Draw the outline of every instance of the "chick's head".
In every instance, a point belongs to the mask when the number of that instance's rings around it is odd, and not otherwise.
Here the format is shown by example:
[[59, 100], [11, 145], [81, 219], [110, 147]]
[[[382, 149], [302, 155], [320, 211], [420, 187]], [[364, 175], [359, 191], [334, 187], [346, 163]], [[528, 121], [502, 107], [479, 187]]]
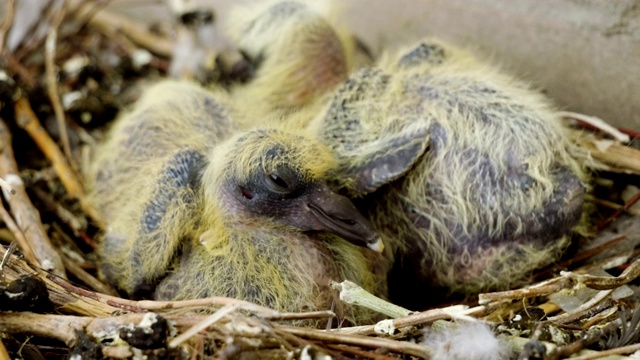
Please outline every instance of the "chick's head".
[[224, 199], [221, 205], [226, 217], [239, 221], [249, 221], [266, 218], [272, 220], [272, 224], [295, 228], [301, 231], [326, 231], [339, 236], [355, 244], [368, 247], [376, 251], [382, 251], [383, 245], [368, 221], [358, 211], [349, 199], [330, 190], [326, 183], [326, 178], [335, 165], [335, 161], [329, 149], [316, 140], [272, 129], [270, 130], [255, 130], [237, 136], [215, 150], [211, 157], [211, 162], [203, 176], [203, 187], [207, 201], [211, 203], [217, 203], [219, 199]]

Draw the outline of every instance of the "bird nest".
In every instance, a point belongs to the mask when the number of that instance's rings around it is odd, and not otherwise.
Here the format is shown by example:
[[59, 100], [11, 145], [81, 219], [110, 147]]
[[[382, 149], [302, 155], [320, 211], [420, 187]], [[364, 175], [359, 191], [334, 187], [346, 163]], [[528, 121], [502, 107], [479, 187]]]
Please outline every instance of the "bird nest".
[[[99, 218], [87, 204], [79, 173], [90, 149], [119, 110], [136, 100], [138, 84], [166, 76], [173, 43], [160, 31], [156, 33], [122, 16], [103, 10], [99, 1], [82, 7], [78, 1], [68, 1], [66, 7], [44, 6], [40, 20], [10, 49], [6, 41], [7, 30], [18, 27], [24, 14], [14, 10], [14, 1], [9, 1], [0, 30], [1, 71], [0, 76], [0, 182], [4, 197], [0, 213], [4, 225], [0, 230], [0, 287], [0, 358], [60, 358], [76, 355], [85, 358], [123, 358], [146, 356], [152, 358], [368, 358], [377, 359], [437, 357], [457, 346], [468, 352], [477, 350], [469, 339], [481, 332], [490, 339], [479, 344], [507, 358], [552, 359], [574, 356], [578, 359], [592, 359], [614, 354], [629, 354], [640, 350], [640, 315], [636, 278], [640, 275], [638, 213], [634, 205], [640, 195], [633, 185], [640, 174], [640, 151], [634, 149], [639, 133], [614, 129], [602, 121], [574, 113], [561, 114], [570, 125], [582, 131], [579, 142], [590, 151], [598, 170], [591, 199], [594, 206], [594, 239], [583, 239], [559, 262], [532, 275], [528, 286], [513, 290], [481, 294], [418, 312], [405, 311], [373, 298], [352, 284], [335, 284], [342, 300], [377, 309], [392, 318], [375, 324], [342, 328], [332, 312], [283, 313], [242, 300], [220, 297], [181, 301], [134, 301], [120, 297], [112, 287], [96, 278], [95, 238], [100, 230]], [[306, 320], [324, 319], [334, 326], [323, 330], [293, 325]], [[210, 77], [218, 82], [234, 81], [215, 69]]]

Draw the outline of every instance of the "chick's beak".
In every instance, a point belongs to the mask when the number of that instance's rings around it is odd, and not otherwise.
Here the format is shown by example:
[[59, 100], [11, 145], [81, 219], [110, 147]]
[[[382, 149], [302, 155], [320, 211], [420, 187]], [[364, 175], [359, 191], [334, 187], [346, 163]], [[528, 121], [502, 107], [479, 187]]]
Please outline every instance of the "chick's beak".
[[372, 227], [368, 220], [364, 218], [349, 199], [343, 196], [337, 194], [324, 187], [310, 194], [307, 199], [306, 204], [311, 216], [312, 230], [326, 231], [335, 234], [356, 245], [365, 246], [374, 251], [381, 253], [384, 249], [384, 244]]

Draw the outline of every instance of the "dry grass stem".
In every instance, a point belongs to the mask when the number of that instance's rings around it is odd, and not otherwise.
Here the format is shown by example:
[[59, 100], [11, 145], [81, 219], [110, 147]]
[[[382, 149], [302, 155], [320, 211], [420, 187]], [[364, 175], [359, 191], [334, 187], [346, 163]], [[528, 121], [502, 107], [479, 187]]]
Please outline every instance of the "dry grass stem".
[[58, 90], [57, 73], [55, 64], [56, 48], [58, 29], [64, 16], [65, 9], [62, 5], [55, 13], [53, 17], [53, 21], [45, 41], [45, 66], [47, 85], [47, 92], [52, 105], [57, 122], [64, 151], [67, 158], [67, 162], [71, 163], [73, 158], [71, 150], [65, 117]]
[[340, 300], [353, 305], [361, 306], [393, 318], [405, 317], [414, 312], [384, 300], [368, 292], [358, 285], [350, 281], [346, 280], [340, 283], [334, 282], [330, 283], [333, 288], [339, 291]]
[[43, 269], [51, 271], [60, 277], [65, 277], [65, 273], [62, 261], [55, 248], [54, 248], [43, 227], [38, 210], [33, 206], [26, 192], [25, 186], [20, 177], [18, 167], [13, 154], [11, 136], [9, 130], [4, 121], [0, 120], [0, 177], [8, 181], [15, 191], [15, 195], [5, 191], [3, 194], [9, 205], [17, 226], [24, 235], [25, 242], [28, 243], [31, 250], [38, 263]]
[[170, 348], [174, 348], [178, 346], [193, 336], [219, 321], [222, 318], [238, 309], [238, 304], [228, 304], [221, 308], [211, 315], [209, 316], [199, 323], [188, 329], [188, 330], [171, 340], [168, 345]]
[[559, 117], [570, 120], [579, 121], [587, 124], [603, 132], [608, 134], [617, 140], [623, 143], [628, 143], [630, 139], [629, 135], [625, 134], [601, 119], [596, 117], [578, 113], [574, 112], [565, 111], [561, 111], [557, 113]]
[[18, 244], [20, 249], [24, 255], [27, 260], [37, 266], [41, 266], [39, 260], [34, 253], [29, 242], [23, 233], [5, 208], [2, 203], [0, 206], [0, 216], [7, 227], [13, 234], [15, 239], [15, 243]]
[[173, 45], [171, 41], [163, 37], [151, 33], [142, 23], [107, 10], [102, 9], [94, 13], [92, 7], [96, 5], [86, 3], [82, 0], [67, 0], [68, 8], [74, 9], [75, 18], [82, 22], [88, 21], [88, 23], [96, 28], [105, 35], [109, 37], [116, 37], [117, 34], [122, 34], [138, 45], [154, 53], [168, 58], [172, 53]]
[[8, 33], [13, 23], [15, 8], [15, 0], [7, 0], [5, 4], [4, 14], [6, 16], [0, 29], [0, 54], [3, 54], [6, 40], [7, 33]]
[[15, 104], [16, 120], [17, 124], [27, 132], [52, 164], [61, 182], [67, 191], [68, 195], [79, 200], [82, 207], [86, 214], [99, 224], [101, 223], [100, 217], [86, 202], [83, 187], [76, 173], [70, 166], [64, 155], [42, 126], [34, 113], [28, 100], [24, 97], [20, 97]]

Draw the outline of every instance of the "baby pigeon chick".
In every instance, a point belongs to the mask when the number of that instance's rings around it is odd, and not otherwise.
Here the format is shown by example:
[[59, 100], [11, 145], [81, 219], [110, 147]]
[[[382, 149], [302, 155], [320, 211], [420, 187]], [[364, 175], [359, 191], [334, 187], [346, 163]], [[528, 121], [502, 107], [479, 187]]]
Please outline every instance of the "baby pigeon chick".
[[355, 197], [362, 197], [360, 207], [381, 235], [401, 274], [391, 285], [412, 293], [416, 282], [451, 291], [465, 293], [510, 287], [520, 281], [534, 269], [554, 261], [566, 247], [573, 231], [580, 223], [586, 179], [578, 156], [547, 100], [521, 83], [478, 61], [464, 51], [434, 40], [425, 40], [417, 46], [388, 57], [377, 67], [357, 71], [337, 90], [322, 114], [313, 120], [312, 127], [336, 153], [340, 163], [336, 181]]
[[[334, 9], [320, 9], [295, 1], [269, 1], [238, 8], [232, 14], [232, 22], [235, 26], [230, 30], [233, 41], [255, 67], [254, 77], [250, 81], [250, 86], [237, 86], [232, 89], [234, 96], [251, 102], [251, 109], [259, 115], [273, 110], [289, 111], [305, 105], [331, 90], [347, 77], [351, 67], [366, 61], [366, 50], [349, 34], [343, 31], [331, 20], [329, 15]], [[334, 2], [325, 2], [326, 7]]]
[[[120, 288], [135, 296], [154, 289], [156, 299], [184, 299], [208, 296], [228, 296], [248, 300], [283, 311], [328, 309], [334, 299], [328, 288], [329, 280], [350, 279], [382, 297], [385, 293], [384, 277], [376, 270], [381, 255], [357, 245], [367, 246], [378, 252], [382, 251], [382, 243], [370, 225], [348, 199], [329, 190], [324, 179], [335, 162], [329, 150], [316, 140], [274, 129], [256, 129], [232, 135], [237, 124], [231, 121], [242, 117], [228, 108], [223, 94], [210, 93], [191, 83], [165, 82], [146, 91], [136, 107], [116, 123], [95, 162], [92, 174], [93, 201], [107, 224], [106, 234], [100, 245], [101, 269], [104, 276]], [[362, 313], [346, 313], [360, 320], [366, 315]]]

